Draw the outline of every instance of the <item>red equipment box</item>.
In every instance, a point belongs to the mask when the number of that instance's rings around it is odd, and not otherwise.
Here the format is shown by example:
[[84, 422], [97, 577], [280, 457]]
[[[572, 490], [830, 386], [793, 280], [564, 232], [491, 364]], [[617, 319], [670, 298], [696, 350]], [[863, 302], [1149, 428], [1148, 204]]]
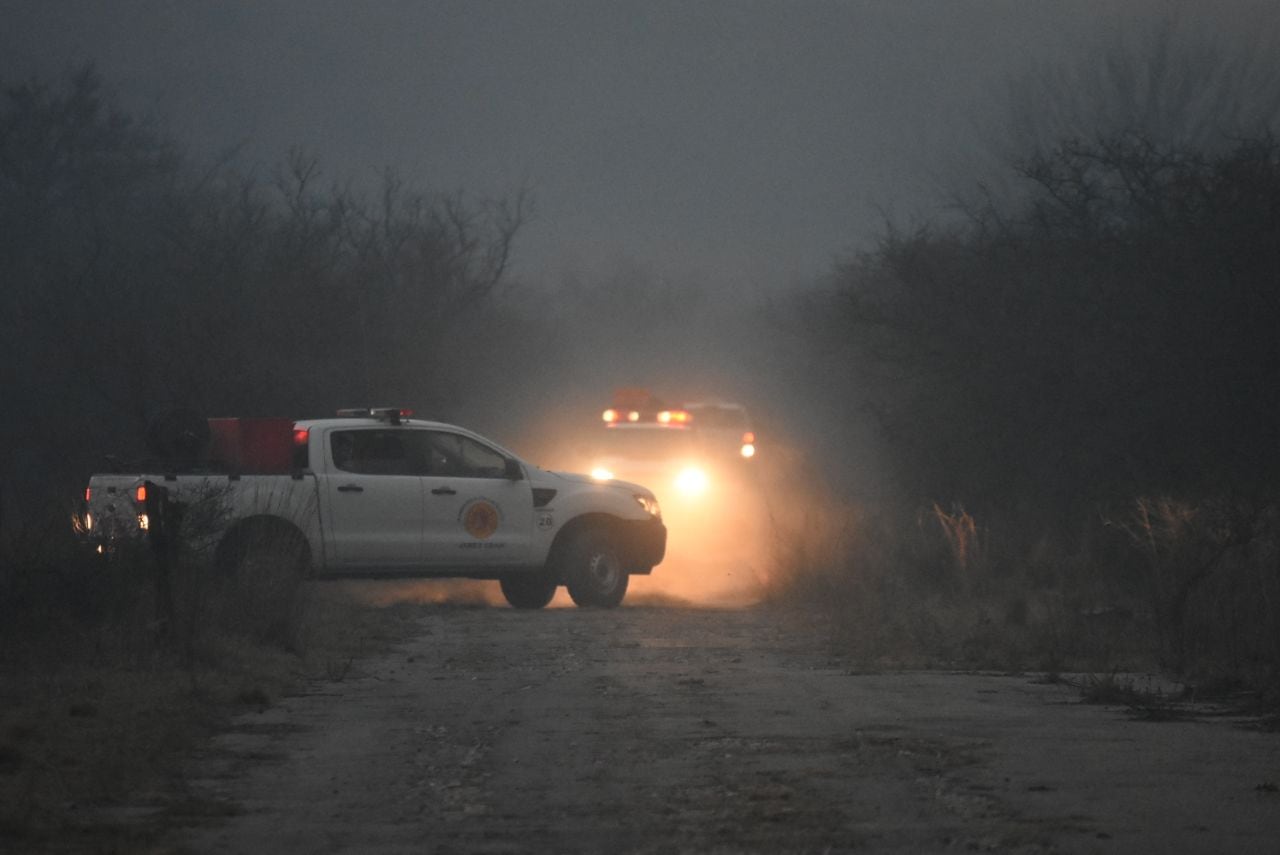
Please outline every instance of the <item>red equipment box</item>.
[[238, 473], [251, 474], [286, 474], [291, 471], [293, 459], [293, 420], [286, 418], [210, 418], [211, 445], [210, 454], [211, 462]]

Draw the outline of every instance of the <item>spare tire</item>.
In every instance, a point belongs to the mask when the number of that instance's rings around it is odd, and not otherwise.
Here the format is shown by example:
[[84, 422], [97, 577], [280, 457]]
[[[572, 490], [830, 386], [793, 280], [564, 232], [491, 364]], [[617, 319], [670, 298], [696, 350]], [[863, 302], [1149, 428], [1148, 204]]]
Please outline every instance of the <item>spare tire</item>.
[[208, 420], [194, 409], [182, 407], [172, 407], [158, 411], [149, 419], [146, 434], [146, 444], [149, 451], [164, 462], [188, 466], [206, 458], [210, 445], [211, 435]]

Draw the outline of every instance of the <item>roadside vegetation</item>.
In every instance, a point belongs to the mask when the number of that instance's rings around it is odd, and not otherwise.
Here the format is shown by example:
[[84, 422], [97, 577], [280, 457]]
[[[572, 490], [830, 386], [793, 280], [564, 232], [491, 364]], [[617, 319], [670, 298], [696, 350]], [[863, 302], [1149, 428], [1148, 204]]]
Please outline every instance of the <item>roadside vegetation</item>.
[[[890, 230], [876, 247], [844, 262], [792, 307], [791, 327], [811, 368], [828, 379], [828, 422], [871, 420], [892, 496], [871, 501], [833, 491], [844, 503], [815, 546], [805, 527], [783, 524], [775, 596], [826, 609], [854, 650], [868, 657], [982, 667], [1088, 670], [1161, 668], [1203, 686], [1247, 688], [1270, 704], [1280, 703], [1280, 402], [1273, 391], [1280, 376], [1280, 141], [1280, 76], [1273, 63], [1169, 25], [1137, 43], [1122, 43], [1080, 65], [1022, 81], [1002, 177], [960, 196], [955, 217]], [[840, 460], [833, 434], [824, 455]]]
[[[9, 532], [0, 549], [0, 847], [10, 851], [137, 851], [165, 827], [192, 822], [236, 808], [195, 795], [184, 782], [192, 749], [201, 739], [226, 727], [232, 715], [261, 710], [312, 680], [341, 680], [358, 671], [361, 658], [386, 648], [408, 632], [413, 612], [409, 605], [375, 608], [315, 585], [292, 584], [275, 592], [212, 575], [204, 557], [183, 551], [173, 559], [170, 609], [158, 602], [157, 559], [146, 546], [108, 561], [77, 549], [66, 525]], [[139, 825], [139, 811], [161, 821]]]

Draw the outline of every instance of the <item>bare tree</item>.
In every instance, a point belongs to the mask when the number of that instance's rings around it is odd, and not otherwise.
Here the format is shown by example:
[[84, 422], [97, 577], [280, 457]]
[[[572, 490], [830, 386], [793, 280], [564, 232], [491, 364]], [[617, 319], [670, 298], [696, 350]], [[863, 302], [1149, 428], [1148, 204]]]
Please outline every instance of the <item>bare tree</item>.
[[1152, 26], [1124, 28], [1076, 62], [1043, 65], [1009, 81], [1009, 156], [1018, 159], [1068, 141], [1130, 136], [1161, 144], [1215, 150], [1232, 145], [1232, 141], [1274, 131], [1280, 118], [1280, 66], [1274, 62], [1278, 40], [1274, 28], [1260, 28], [1251, 33], [1230, 32], [1225, 24], [1213, 30], [1171, 15]]

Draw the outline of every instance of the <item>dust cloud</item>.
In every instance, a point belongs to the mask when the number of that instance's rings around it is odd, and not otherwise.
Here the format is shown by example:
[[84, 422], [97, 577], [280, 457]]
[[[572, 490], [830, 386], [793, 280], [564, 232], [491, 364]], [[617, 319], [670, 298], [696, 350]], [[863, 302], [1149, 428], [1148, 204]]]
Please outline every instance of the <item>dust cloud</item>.
[[[668, 533], [667, 555], [650, 576], [633, 576], [623, 606], [741, 608], [762, 600], [778, 549], [774, 521], [812, 503], [807, 496], [819, 479], [861, 468], [865, 475], [847, 480], [866, 486], [867, 462], [876, 458], [857, 437], [840, 398], [813, 378], [804, 341], [811, 333], [794, 325], [785, 301], [759, 294], [719, 292], [704, 283], [660, 267], [622, 263], [589, 283], [572, 280], [528, 303], [513, 294], [499, 321], [472, 328], [458, 346], [467, 350], [468, 383], [456, 404], [418, 413], [424, 417], [463, 425], [497, 441], [531, 464], [553, 472], [590, 473], [604, 428], [600, 417], [620, 387], [645, 388], [670, 407], [708, 399], [741, 404], [749, 415], [758, 453], [754, 459], [707, 463], [712, 486], [697, 498], [680, 494], [667, 472], [619, 472], [617, 478], [646, 486], [658, 496]], [[362, 595], [380, 602], [404, 601], [472, 606], [506, 605], [496, 582], [428, 581], [368, 583]], [[565, 590], [559, 590], [551, 607], [573, 606]], [[841, 422], [838, 443], [824, 427]]]

